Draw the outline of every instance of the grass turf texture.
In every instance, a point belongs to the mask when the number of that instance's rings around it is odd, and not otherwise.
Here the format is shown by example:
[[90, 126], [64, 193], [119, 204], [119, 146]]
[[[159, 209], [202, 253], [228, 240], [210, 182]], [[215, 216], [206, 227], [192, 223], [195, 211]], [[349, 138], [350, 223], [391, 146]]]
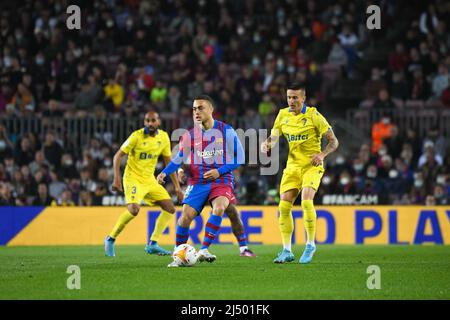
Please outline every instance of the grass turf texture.
[[[218, 256], [218, 260], [211, 264], [205, 262], [190, 268], [166, 268], [172, 258], [144, 254], [144, 246], [126, 246], [118, 244], [116, 248], [116, 258], [108, 258], [103, 255], [103, 246], [18, 247], [0, 247], [0, 299], [211, 299], [411, 299], [450, 299], [450, 246], [320, 246], [314, 260], [310, 265], [301, 265], [297, 263], [304, 246], [294, 246], [296, 262], [280, 265], [271, 262], [279, 250], [279, 246], [251, 246], [259, 257], [255, 258], [238, 257], [238, 247], [229, 245], [213, 245], [210, 251]], [[66, 272], [68, 265], [78, 265], [81, 270], [81, 290], [67, 290], [66, 283], [69, 276]], [[378, 265], [381, 269], [381, 290], [369, 290], [366, 285], [369, 275], [366, 271], [369, 265]]]

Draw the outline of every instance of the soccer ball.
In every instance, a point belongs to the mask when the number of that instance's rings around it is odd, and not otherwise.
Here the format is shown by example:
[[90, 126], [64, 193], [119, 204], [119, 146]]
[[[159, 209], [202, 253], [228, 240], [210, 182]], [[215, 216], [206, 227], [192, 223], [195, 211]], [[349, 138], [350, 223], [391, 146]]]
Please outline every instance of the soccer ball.
[[196, 249], [192, 246], [188, 244], [182, 244], [175, 248], [175, 249], [172, 255], [173, 258], [176, 263], [181, 266], [193, 266], [197, 261], [197, 254]]

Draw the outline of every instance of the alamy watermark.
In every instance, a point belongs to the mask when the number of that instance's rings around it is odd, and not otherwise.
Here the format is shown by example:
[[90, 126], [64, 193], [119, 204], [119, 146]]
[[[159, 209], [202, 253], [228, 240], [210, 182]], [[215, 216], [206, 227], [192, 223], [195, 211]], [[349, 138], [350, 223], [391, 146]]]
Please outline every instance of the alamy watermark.
[[377, 289], [377, 290], [381, 289], [381, 270], [379, 266], [377, 265], [371, 265], [367, 267], [366, 273], [370, 275], [367, 280], [366, 284], [368, 289], [371, 290]]
[[81, 10], [79, 6], [75, 5], [71, 5], [67, 7], [66, 12], [66, 13], [71, 15], [67, 17], [66, 22], [66, 27], [70, 30], [77, 29], [75, 30], [80, 30], [81, 28]]
[[71, 265], [67, 267], [66, 273], [71, 275], [67, 278], [66, 285], [69, 290], [77, 290], [81, 289], [81, 271], [79, 266], [75, 265]]
[[367, 18], [366, 22], [366, 26], [369, 30], [380, 29], [381, 29], [381, 10], [379, 6], [375, 5], [371, 5], [367, 7], [366, 13], [371, 15]]

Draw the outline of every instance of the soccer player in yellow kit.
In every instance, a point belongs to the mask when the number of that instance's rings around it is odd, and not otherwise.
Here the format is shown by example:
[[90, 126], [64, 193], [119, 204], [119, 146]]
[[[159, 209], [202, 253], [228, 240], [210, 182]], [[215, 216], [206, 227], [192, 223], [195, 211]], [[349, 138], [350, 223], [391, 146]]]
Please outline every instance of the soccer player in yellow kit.
[[[115, 256], [114, 248], [114, 244], [117, 237], [128, 223], [137, 215], [140, 209], [140, 205], [143, 200], [148, 204], [156, 204], [160, 206], [162, 210], [155, 224], [155, 228], [145, 249], [148, 254], [170, 255], [170, 252], [158, 246], [157, 242], [170, 221], [172, 220], [175, 209], [174, 205], [166, 189], [157, 182], [154, 175], [155, 167], [161, 154], [166, 165], [171, 161], [171, 143], [168, 134], [159, 128], [160, 124], [160, 119], [158, 113], [154, 112], [149, 112], [145, 115], [144, 124], [144, 128], [134, 131], [122, 145], [115, 155], [113, 160], [114, 172], [114, 180], [112, 186], [113, 191], [124, 191], [127, 205], [127, 209], [122, 213], [110, 234], [105, 238], [105, 254], [108, 256]], [[183, 197], [177, 176], [174, 173], [171, 178], [180, 203]], [[121, 159], [128, 154], [127, 162], [123, 178], [123, 189], [120, 171]]]
[[[313, 202], [314, 196], [320, 184], [324, 172], [323, 159], [336, 150], [339, 144], [337, 139], [326, 119], [319, 113], [315, 107], [309, 107], [305, 105], [306, 95], [305, 88], [295, 84], [287, 89], [287, 99], [289, 107], [281, 109], [278, 114], [269, 138], [262, 143], [261, 151], [267, 153], [282, 134], [286, 138], [289, 144], [289, 153], [286, 167], [283, 172], [282, 180], [280, 184], [279, 225], [283, 243], [283, 249], [274, 260], [275, 263], [282, 263], [294, 261], [294, 256], [291, 250], [291, 239], [294, 227], [291, 209], [295, 200], [301, 191], [301, 203], [304, 223], [307, 234], [307, 242], [306, 247], [299, 261], [301, 263], [310, 263], [316, 250], [315, 240], [316, 224], [316, 213]], [[324, 150], [321, 150], [322, 135], [326, 138], [328, 142]]]

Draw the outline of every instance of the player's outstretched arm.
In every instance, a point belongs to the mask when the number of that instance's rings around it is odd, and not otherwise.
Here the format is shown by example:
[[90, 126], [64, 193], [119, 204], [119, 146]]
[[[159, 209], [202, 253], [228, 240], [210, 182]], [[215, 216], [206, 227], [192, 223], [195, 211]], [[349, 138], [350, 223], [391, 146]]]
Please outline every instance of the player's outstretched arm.
[[278, 136], [274, 135], [271, 135], [262, 143], [260, 148], [261, 152], [266, 153], [267, 153], [271, 150], [278, 140]]
[[121, 178], [121, 174], [120, 170], [122, 159], [125, 155], [128, 155], [126, 153], [119, 149], [114, 156], [113, 161], [113, 165], [114, 177], [112, 186], [112, 190], [116, 192], [121, 191], [119, 192], [123, 192], [123, 190]]
[[327, 132], [324, 135], [328, 142], [324, 150], [320, 153], [313, 156], [311, 162], [314, 166], [316, 166], [320, 165], [325, 158], [327, 156], [332, 153], [338, 148], [339, 144], [338, 140], [335, 135], [332, 129], [330, 127]]
[[[181, 200], [182, 201], [184, 196], [182, 191], [181, 190], [180, 184], [176, 173], [171, 173], [170, 176], [171, 180], [174, 185], [175, 191], [177, 195], [178, 200], [181, 204]], [[166, 166], [167, 167], [171, 161], [171, 157], [169, 156], [163, 156], [163, 159]]]

